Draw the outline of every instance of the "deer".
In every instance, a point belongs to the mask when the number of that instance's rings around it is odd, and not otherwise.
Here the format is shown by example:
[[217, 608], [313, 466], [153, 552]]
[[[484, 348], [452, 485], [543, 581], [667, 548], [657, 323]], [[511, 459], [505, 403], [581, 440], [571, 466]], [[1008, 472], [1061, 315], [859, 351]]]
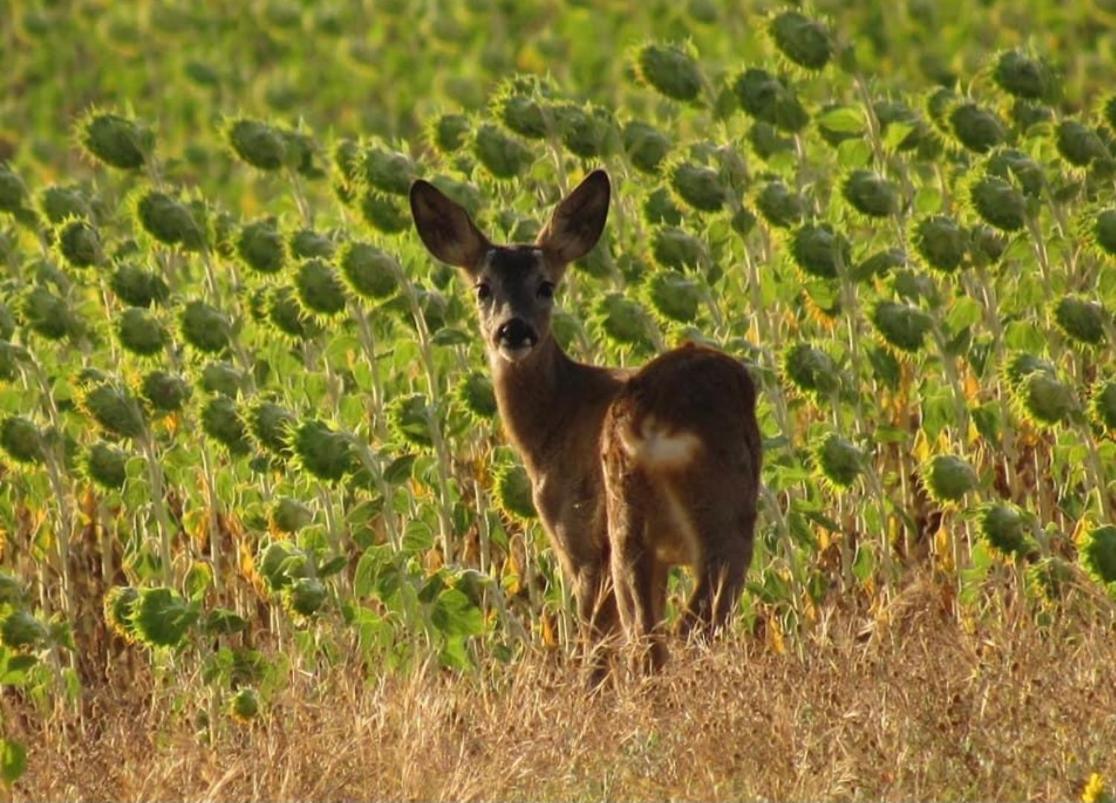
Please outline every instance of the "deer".
[[695, 587], [678, 621], [681, 636], [709, 638], [722, 630], [736, 606], [752, 556], [762, 458], [761, 436], [756, 416], [756, 389], [744, 363], [719, 350], [690, 342], [656, 356], [639, 369], [609, 368], [575, 361], [557, 344], [550, 327], [557, 290], [568, 265], [586, 255], [603, 235], [612, 190], [607, 172], [597, 168], [560, 202], [533, 244], [495, 245], [479, 230], [466, 210], [425, 180], [414, 180], [408, 199], [419, 238], [433, 257], [461, 269], [474, 290], [478, 318], [504, 433], [519, 454], [530, 480], [535, 507], [577, 605], [580, 642], [589, 658], [594, 683], [609, 675], [609, 642], [627, 641], [641, 674], [661, 669], [668, 657], [664, 620], [669, 570], [679, 564], [695, 571]]

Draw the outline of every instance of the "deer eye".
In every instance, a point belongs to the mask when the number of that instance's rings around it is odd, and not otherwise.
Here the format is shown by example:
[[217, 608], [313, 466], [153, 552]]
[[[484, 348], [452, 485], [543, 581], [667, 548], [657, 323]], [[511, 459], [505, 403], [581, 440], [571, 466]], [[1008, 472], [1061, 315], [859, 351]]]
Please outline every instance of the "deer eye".
[[481, 282], [476, 284], [474, 288], [477, 300], [480, 301], [485, 301], [491, 298], [492, 294], [491, 288], [489, 284], [485, 282]]
[[553, 298], [554, 291], [555, 287], [553, 283], [545, 281], [539, 285], [537, 292], [537, 296], [542, 299], [549, 300]]

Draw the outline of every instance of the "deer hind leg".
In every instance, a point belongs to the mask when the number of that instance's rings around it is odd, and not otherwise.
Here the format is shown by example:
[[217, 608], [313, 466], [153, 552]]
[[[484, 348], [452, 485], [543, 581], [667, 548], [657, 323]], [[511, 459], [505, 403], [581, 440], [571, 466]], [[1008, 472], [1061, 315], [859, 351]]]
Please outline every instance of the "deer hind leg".
[[639, 469], [612, 476], [608, 484], [608, 513], [612, 579], [621, 622], [630, 645], [635, 648], [637, 666], [642, 672], [653, 671], [665, 664], [667, 654], [660, 625], [665, 602], [668, 567], [658, 559], [649, 541], [646, 518], [646, 501], [651, 497], [647, 479]]
[[722, 630], [734, 610], [743, 586], [746, 572], [751, 562], [753, 547], [754, 514], [744, 517], [738, 527], [728, 531], [722, 529], [705, 538], [702, 557], [695, 568], [697, 575], [697, 584], [683, 614], [680, 625], [682, 636], [709, 639]]

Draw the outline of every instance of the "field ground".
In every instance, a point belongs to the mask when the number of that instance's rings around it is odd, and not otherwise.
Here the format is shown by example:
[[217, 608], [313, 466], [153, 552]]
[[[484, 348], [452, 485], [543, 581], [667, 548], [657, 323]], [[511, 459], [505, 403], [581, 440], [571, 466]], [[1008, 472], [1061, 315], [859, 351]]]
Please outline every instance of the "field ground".
[[798, 655], [779, 653], [755, 638], [739, 636], [708, 649], [679, 650], [663, 676], [588, 698], [569, 668], [540, 654], [516, 664], [462, 679], [435, 669], [364, 684], [341, 666], [316, 679], [297, 680], [274, 698], [270, 715], [247, 727], [227, 727], [213, 748], [202, 745], [185, 719], [166, 715], [168, 706], [122, 708], [119, 694], [95, 695], [90, 727], [28, 734], [33, 766], [17, 788], [18, 796], [39, 799], [200, 798], [615, 799], [648, 798], [721, 799], [816, 799], [842, 797], [925, 799], [1080, 799], [1090, 775], [1116, 777], [1116, 644], [1110, 628], [1065, 616], [1047, 628], [1010, 609], [969, 633], [944, 610], [940, 590], [928, 581], [914, 584], [876, 616], [831, 609]]

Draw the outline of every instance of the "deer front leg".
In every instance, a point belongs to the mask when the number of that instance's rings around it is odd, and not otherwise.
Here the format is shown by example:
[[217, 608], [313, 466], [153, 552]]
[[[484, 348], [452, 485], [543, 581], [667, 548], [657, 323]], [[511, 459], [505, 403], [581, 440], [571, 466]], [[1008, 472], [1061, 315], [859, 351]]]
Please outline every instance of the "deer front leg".
[[582, 647], [590, 676], [590, 686], [595, 689], [604, 681], [609, 672], [613, 643], [619, 630], [619, 617], [606, 557], [602, 556], [600, 562], [584, 564], [575, 571], [574, 590], [578, 612]]
[[601, 494], [569, 494], [567, 485], [560, 476], [543, 474], [535, 480], [534, 501], [542, 519], [554, 552], [560, 563], [563, 575], [572, 592], [577, 608], [580, 651], [590, 671], [592, 687], [599, 686], [608, 674], [611, 657], [610, 649], [619, 630], [619, 618], [609, 570], [606, 515]]

